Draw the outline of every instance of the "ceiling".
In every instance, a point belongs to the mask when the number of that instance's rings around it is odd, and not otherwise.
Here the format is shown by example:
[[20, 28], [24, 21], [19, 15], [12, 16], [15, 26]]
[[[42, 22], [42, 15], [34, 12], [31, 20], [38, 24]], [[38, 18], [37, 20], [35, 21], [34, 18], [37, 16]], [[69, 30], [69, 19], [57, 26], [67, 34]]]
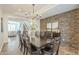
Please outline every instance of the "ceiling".
[[[51, 16], [64, 12], [77, 8], [78, 8], [79, 5], [75, 4], [36, 4], [34, 8], [35, 8], [35, 14], [37, 14], [41, 15], [41, 18], [45, 18]], [[33, 8], [32, 4], [4, 4], [0, 5], [2, 8], [3, 13], [7, 14], [8, 17], [19, 17], [24, 18], [28, 16], [33, 12]]]
[[[33, 6], [30, 4], [6, 4], [1, 6], [3, 6], [3, 9], [5, 13], [10, 13], [8, 14], [13, 13], [20, 12], [18, 13], [22, 12], [20, 13], [30, 12], [31, 13], [33, 9]], [[37, 4], [39, 5], [35, 5], [35, 12], [36, 12], [42, 8], [43, 8], [48, 5], [41, 5]]]
[[[1, 5], [4, 13], [8, 15], [9, 17], [13, 16], [16, 17], [14, 16], [19, 17], [27, 17], [33, 13], [33, 7], [32, 4], [4, 4], [2, 5]], [[35, 12], [34, 11], [35, 14], [39, 14], [39, 15], [44, 11], [50, 8], [50, 6], [54, 7], [56, 5], [50, 4], [36, 4], [34, 8]]]

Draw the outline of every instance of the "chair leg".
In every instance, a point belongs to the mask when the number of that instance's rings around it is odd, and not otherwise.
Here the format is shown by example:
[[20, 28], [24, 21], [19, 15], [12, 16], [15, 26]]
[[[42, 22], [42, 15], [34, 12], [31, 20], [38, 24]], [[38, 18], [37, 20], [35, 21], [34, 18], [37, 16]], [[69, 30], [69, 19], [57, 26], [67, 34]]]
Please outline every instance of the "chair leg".
[[26, 56], [28, 54], [28, 50], [26, 46]]

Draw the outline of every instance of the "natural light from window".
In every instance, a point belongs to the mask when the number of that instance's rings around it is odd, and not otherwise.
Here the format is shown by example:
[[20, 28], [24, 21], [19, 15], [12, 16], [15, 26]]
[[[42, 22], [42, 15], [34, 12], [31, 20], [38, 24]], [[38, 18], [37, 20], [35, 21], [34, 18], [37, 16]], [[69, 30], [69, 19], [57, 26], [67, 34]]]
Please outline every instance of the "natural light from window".
[[59, 31], [58, 26], [58, 22], [54, 22], [52, 23], [47, 23], [47, 31], [52, 31], [50, 30], [55, 31], [57, 31], [55, 32]]
[[20, 22], [10, 21], [8, 21], [8, 31], [18, 31], [20, 26]]

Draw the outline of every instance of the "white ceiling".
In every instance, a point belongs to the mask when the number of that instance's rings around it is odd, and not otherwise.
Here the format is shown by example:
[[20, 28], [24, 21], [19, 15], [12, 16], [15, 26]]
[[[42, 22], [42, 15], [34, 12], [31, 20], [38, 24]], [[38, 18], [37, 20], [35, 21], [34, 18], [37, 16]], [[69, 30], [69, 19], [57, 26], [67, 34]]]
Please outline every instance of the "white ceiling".
[[[1, 6], [3, 6], [3, 9], [6, 14], [7, 13], [12, 13], [19, 12], [23, 13], [28, 12], [32, 12], [33, 8], [34, 7], [30, 4], [6, 4]], [[39, 5], [35, 5], [35, 12], [41, 9], [42, 8], [43, 8], [48, 5], [43, 5], [39, 4], [41, 5], [37, 4]]]
[[[2, 7], [3, 12], [9, 16], [13, 16], [22, 17], [27, 17], [31, 14], [33, 13], [33, 8], [32, 4], [4, 4], [6, 5], [1, 5]], [[48, 4], [36, 4], [34, 8], [35, 12], [35, 14], [39, 14], [46, 10], [50, 8], [50, 6], [54, 7], [56, 5], [50, 4], [52, 5]], [[26, 14], [27, 14], [27, 15], [26, 16]]]
[[[78, 5], [74, 4], [36, 4], [35, 7], [35, 14], [38, 14], [42, 16], [42, 18], [44, 18], [58, 14], [64, 12], [77, 8], [78, 8]], [[10, 18], [10, 16], [14, 17], [12, 16], [17, 17], [24, 17], [22, 18], [26, 17], [25, 13], [26, 14], [29, 14], [27, 16], [30, 15], [33, 11], [33, 6], [30, 4], [2, 4], [4, 5], [0, 5], [2, 8], [3, 13], [7, 14]]]
[[79, 8], [79, 5], [75, 4], [58, 4], [60, 5], [56, 5], [55, 7], [48, 10], [46, 11], [48, 12], [43, 12], [42, 17], [43, 15], [43, 18], [49, 17], [54, 15], [66, 12], [74, 9]]

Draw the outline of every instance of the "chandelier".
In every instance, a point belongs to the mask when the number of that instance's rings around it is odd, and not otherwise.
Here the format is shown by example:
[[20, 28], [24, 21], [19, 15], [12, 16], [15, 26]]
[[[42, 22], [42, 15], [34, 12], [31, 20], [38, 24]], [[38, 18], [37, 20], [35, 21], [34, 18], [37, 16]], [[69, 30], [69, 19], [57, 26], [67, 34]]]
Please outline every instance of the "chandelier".
[[39, 19], [37, 18], [41, 18], [41, 16], [37, 14], [35, 14], [35, 4], [32, 4], [33, 8], [33, 11], [32, 20], [36, 18]]
[[32, 4], [33, 9], [32, 13], [33, 12], [31, 17], [32, 21], [32, 30], [36, 30], [37, 24], [36, 26], [35, 21], [40, 19], [42, 17], [40, 15], [36, 14], [35, 13], [35, 4]]
[[29, 18], [33, 20], [36, 19], [40, 19], [41, 17], [39, 14], [35, 14], [35, 4], [32, 4], [32, 13], [28, 14], [27, 13], [25, 14], [26, 18]]

